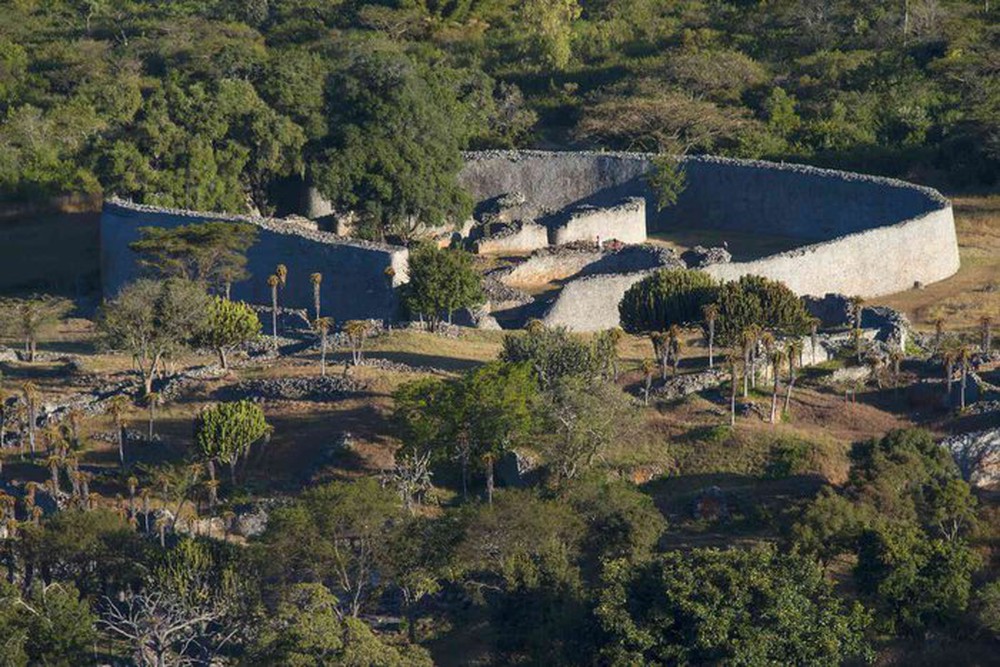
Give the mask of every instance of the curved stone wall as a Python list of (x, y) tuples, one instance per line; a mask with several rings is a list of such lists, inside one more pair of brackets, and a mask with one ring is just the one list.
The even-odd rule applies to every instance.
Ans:
[[(727, 281), (749, 273), (781, 280), (799, 294), (821, 296), (829, 292), (873, 297), (908, 289), (918, 282), (927, 284), (949, 277), (959, 269), (959, 257), (951, 204), (935, 190), (895, 180), (803, 166), (711, 157), (690, 157), (683, 159), (688, 184), (675, 206), (659, 213), (642, 175), (649, 170), (651, 156), (642, 154), (581, 152), (500, 151), (467, 154), (462, 181), (478, 200), (518, 191), (544, 210), (555, 211), (584, 204), (607, 207), (626, 197), (646, 198), (647, 225), (651, 231), (662, 225), (684, 225), (802, 239), (802, 247), (749, 262), (712, 265), (704, 270)], [(550, 307), (544, 321), (581, 330), (597, 329), (617, 322), (617, 301), (629, 284), (627, 276), (599, 276), (568, 284)], [(630, 274), (634, 283), (642, 274)]]
[[(397, 295), (393, 287), (407, 281), (407, 250), (401, 247), (343, 239), (332, 234), (307, 229), (293, 223), (261, 218), (152, 207), (113, 199), (105, 202), (100, 223), (102, 287), (105, 297), (111, 297), (124, 285), (139, 276), (140, 268), (128, 245), (139, 238), (138, 228), (146, 226), (171, 227), (211, 220), (248, 222), (259, 228), (258, 242), (248, 251), (248, 268), (252, 278), (233, 286), (233, 298), (259, 304), (270, 304), (270, 289), (265, 282), (280, 262), (289, 269), (288, 285), (281, 291), (280, 302), (283, 307), (313, 309), (313, 288), (308, 276), (315, 271), (324, 274), (321, 295), (323, 314), (335, 318), (338, 325), (345, 320), (393, 317), (397, 307)], [(396, 271), (391, 283), (385, 274), (389, 266)]]

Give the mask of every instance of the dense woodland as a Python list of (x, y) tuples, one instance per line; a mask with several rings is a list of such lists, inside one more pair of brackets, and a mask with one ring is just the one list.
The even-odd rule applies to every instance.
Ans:
[(145, 202), (212, 210), (272, 212), (280, 203), (280, 182), (304, 177), (341, 207), (363, 209), (369, 222), (390, 227), (415, 216), (429, 222), (444, 222), (465, 211), (469, 201), (453, 182), (462, 149), (498, 147), (588, 147), (671, 152), (705, 152), (817, 163), (913, 177), (958, 188), (994, 183), (1000, 174), (1000, 9), (986, 0), (810, 1), (504, 0), (209, 0), (205, 2), (138, 0), (11, 0), (0, 10), (0, 190), (10, 199), (69, 193), (115, 193)]
[[(961, 328), (944, 317), (902, 347), (873, 341), (862, 332), (863, 299), (850, 299), (842, 346), (824, 366), (803, 368), (803, 349), (822, 332), (801, 299), (780, 283), (752, 276), (721, 284), (699, 271), (661, 271), (632, 286), (620, 305), (622, 328), (585, 336), (531, 322), (523, 331), (487, 332), (450, 327), (451, 314), (484, 301), (479, 261), (463, 251), (413, 244), (399, 327), (366, 321), (334, 322), (320, 310), (320, 292), (336, 277), (291, 264), (269, 275), (270, 310), (229, 300), (229, 285), (247, 279), (245, 253), (256, 241), (253, 227), (209, 222), (168, 230), (146, 229), (131, 249), (147, 274), (98, 307), (41, 294), (0, 297), (0, 302), (0, 642), (2, 665), (574, 665), (691, 665), (979, 664), (1000, 652), (1000, 515), (995, 492), (970, 487), (939, 437), (992, 418), (984, 397), (998, 388), (994, 314)], [(986, 0), (823, 1), (473, 0), (374, 2), (323, 0), (11, 0), (0, 5), (0, 192), (11, 203), (114, 193), (147, 203), (232, 211), (278, 212), (288, 186), (311, 182), (341, 209), (360, 212), (359, 234), (376, 237), (463, 218), (471, 202), (455, 181), (464, 149), (522, 147), (619, 149), (795, 160), (897, 175), (958, 189), (992, 187), (1000, 177), (1000, 9)], [(297, 330), (281, 310), (288, 281), (310, 281), (317, 301)], [(720, 373), (717, 386), (676, 400), (659, 393), (668, 381), (708, 369)], [(499, 472), (516, 452), (532, 465), (511, 484)], [(668, 198), (684, 180), (664, 168), (652, 184)], [(320, 396), (249, 391), (283, 382)], [(267, 523), (251, 535), (237, 525), (260, 510)], [(845, 369), (861, 379), (830, 385), (830, 376)], [(183, 391), (167, 392), (190, 369)]]

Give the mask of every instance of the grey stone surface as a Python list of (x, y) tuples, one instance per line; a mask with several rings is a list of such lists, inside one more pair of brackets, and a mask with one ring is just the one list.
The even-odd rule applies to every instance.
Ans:
[(688, 268), (699, 269), (714, 264), (722, 264), (732, 262), (732, 256), (726, 248), (718, 247), (707, 248), (697, 244), (694, 248), (685, 252), (681, 255), (681, 259), (687, 264)]
[(561, 245), (578, 241), (604, 241), (615, 240), (628, 244), (637, 244), (645, 242), (647, 238), (645, 200), (640, 197), (631, 197), (611, 206), (602, 206), (586, 205), (570, 209), (550, 226), (549, 240), (552, 245)]
[(942, 443), (951, 453), (965, 480), (975, 487), (995, 487), (1000, 481), (1000, 428), (962, 434), (945, 439)]
[[(288, 285), (281, 291), (280, 302), (285, 307), (311, 309), (314, 292), (308, 275), (317, 271), (325, 274), (321, 294), (323, 312), (339, 321), (350, 319), (381, 318), (394, 315), (397, 309), (397, 294), (394, 288), (407, 280), (407, 250), (401, 247), (344, 239), (328, 233), (308, 230), (298, 225), (262, 218), (152, 207), (111, 199), (105, 203), (100, 223), (102, 285), (105, 296), (112, 296), (126, 284), (140, 275), (140, 268), (127, 244), (139, 238), (138, 227), (149, 226), (169, 228), (208, 220), (238, 221), (252, 224), (259, 229), (258, 242), (248, 251), (249, 280), (233, 286), (233, 297), (257, 304), (270, 303), (270, 289), (265, 282), (280, 262), (288, 266), (289, 272)], [(390, 266), (396, 272), (390, 284), (385, 272)]]
[[(645, 197), (648, 229), (667, 224), (685, 224), (711, 230), (728, 230), (800, 238), (803, 247), (752, 261), (708, 265), (706, 272), (728, 281), (750, 273), (780, 280), (800, 295), (822, 296), (832, 291), (871, 297), (912, 288), (915, 283), (929, 284), (952, 275), (960, 266), (951, 205), (936, 191), (897, 180), (795, 165), (702, 156), (683, 158), (688, 183), (676, 206), (658, 213), (643, 175), (650, 168), (649, 155), (621, 153), (516, 151), (469, 153), (461, 178), (476, 199), (485, 199), (516, 190), (545, 210), (555, 211), (579, 205), (610, 206), (626, 197)], [(569, 282), (548, 311), (551, 321), (584, 331), (617, 324), (617, 301), (628, 285), (628, 278)]]
[(496, 254), (529, 252), (548, 246), (548, 232), (545, 227), (529, 221), (515, 221), (505, 227), (486, 236), (481, 236), (475, 240), (474, 246), (479, 254)]

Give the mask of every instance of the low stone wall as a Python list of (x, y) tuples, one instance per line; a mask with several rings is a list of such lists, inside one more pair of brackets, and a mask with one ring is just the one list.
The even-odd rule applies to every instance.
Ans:
[[(233, 285), (233, 297), (257, 304), (270, 304), (270, 289), (265, 282), (280, 262), (289, 269), (288, 285), (280, 292), (280, 304), (286, 307), (312, 309), (313, 291), (308, 275), (317, 271), (324, 275), (321, 293), (323, 313), (338, 320), (394, 317), (398, 306), (395, 287), (407, 281), (407, 250), (401, 247), (343, 239), (335, 235), (272, 219), (151, 207), (113, 199), (105, 202), (101, 218), (101, 269), (103, 294), (110, 298), (125, 285), (140, 276), (140, 267), (128, 245), (139, 238), (139, 227), (171, 227), (211, 220), (243, 222), (256, 226), (259, 231), (258, 241), (247, 253), (250, 280)], [(390, 267), (396, 272), (391, 282), (385, 274)]]
[(477, 252), (481, 254), (497, 254), (530, 252), (548, 246), (548, 233), (546, 228), (534, 223), (522, 223), (519, 228), (510, 230), (505, 233), (478, 239), (476, 243)]
[(554, 223), (550, 230), (550, 241), (554, 246), (580, 241), (596, 242), (614, 239), (627, 244), (640, 244), (647, 240), (645, 199), (638, 197), (631, 197), (616, 205), (608, 207), (584, 206), (569, 211), (564, 219)]

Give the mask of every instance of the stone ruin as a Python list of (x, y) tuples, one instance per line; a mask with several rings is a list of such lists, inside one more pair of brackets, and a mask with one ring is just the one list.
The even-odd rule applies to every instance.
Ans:
[[(804, 166), (703, 156), (682, 158), (687, 183), (676, 204), (661, 211), (644, 177), (652, 167), (652, 155), (629, 153), (517, 151), (468, 152), (460, 180), (476, 202), (474, 217), (456, 229), (428, 230), (443, 244), (461, 242), (483, 254), (519, 256), (509, 273), (493, 275), (492, 293), (505, 292), (500, 303), (488, 303), (486, 314), (515, 327), (528, 316), (583, 332), (618, 326), (618, 304), (627, 288), (661, 267), (698, 267), (721, 281), (752, 274), (782, 281), (798, 294), (821, 298), (830, 292), (874, 297), (936, 282), (957, 272), (959, 261), (951, 204), (934, 190), (896, 180)], [(302, 276), (318, 270), (331, 279), (322, 286), (323, 310), (337, 320), (397, 318), (399, 287), (407, 281), (407, 248), (362, 242), (318, 230), (301, 219), (290, 221), (150, 207), (112, 199), (105, 203), (101, 224), (102, 285), (106, 296), (112, 296), (139, 271), (128, 245), (142, 226), (174, 226), (199, 220), (231, 220), (252, 223), (262, 231), (248, 258), (251, 280), (233, 287), (235, 298), (265, 304), (270, 296), (265, 280), (280, 262)], [(644, 245), (648, 235), (667, 226), (768, 235), (799, 241), (797, 248), (747, 261), (733, 261), (727, 249), (696, 247), (679, 257), (669, 251)], [(313, 297), (310, 283), (292, 279), (282, 298), (289, 308), (309, 308)], [(550, 283), (542, 297), (533, 299), (520, 289), (532, 273)], [(308, 212), (329, 212), (313, 190)], [(480, 313), (470, 320), (492, 322)]]

